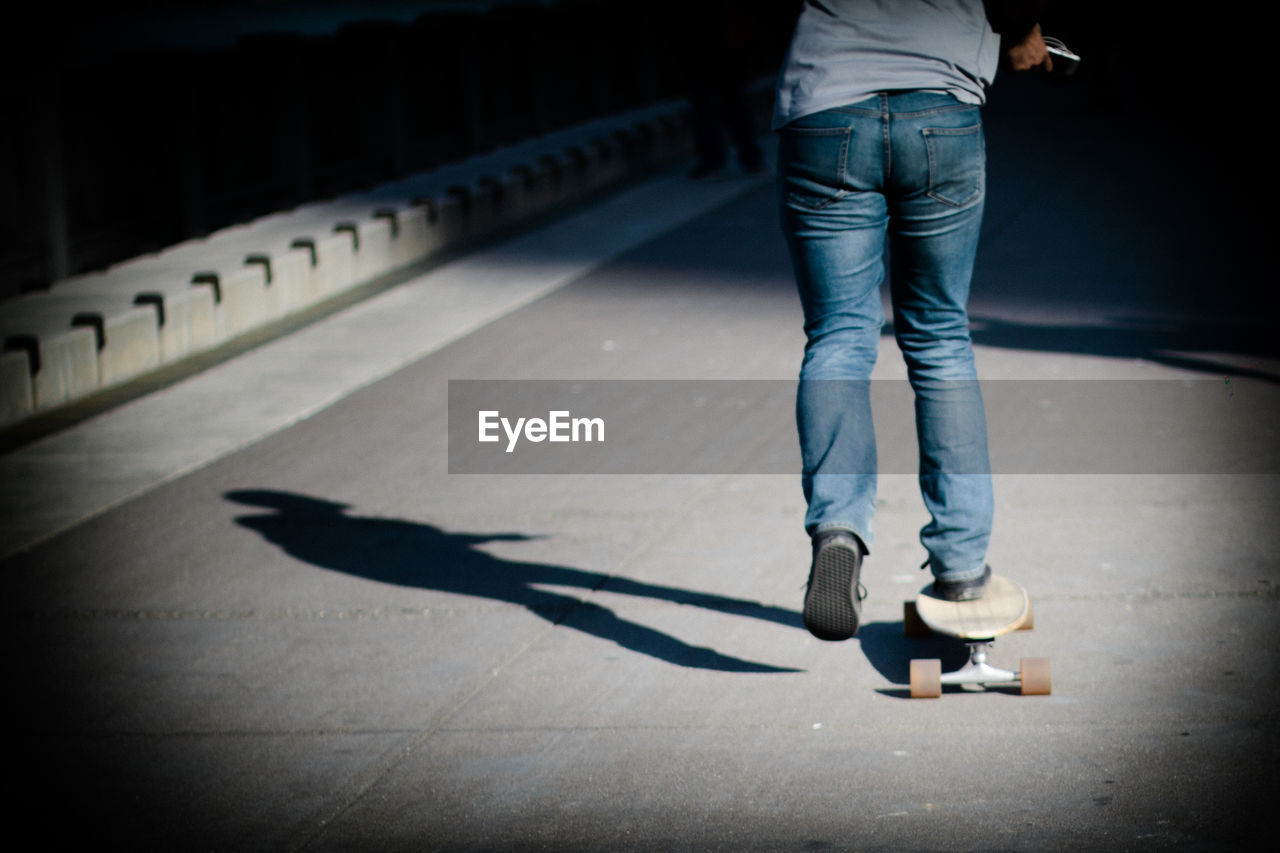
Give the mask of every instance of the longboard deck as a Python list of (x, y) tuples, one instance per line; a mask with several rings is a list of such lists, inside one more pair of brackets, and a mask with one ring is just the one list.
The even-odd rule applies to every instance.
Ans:
[(982, 598), (972, 601), (952, 602), (933, 595), (931, 585), (922, 590), (915, 602), (918, 616), (934, 632), (963, 639), (982, 640), (991, 639), (1019, 628), (1029, 613), (1029, 599), (1024, 589), (1012, 581), (999, 575), (992, 575)]

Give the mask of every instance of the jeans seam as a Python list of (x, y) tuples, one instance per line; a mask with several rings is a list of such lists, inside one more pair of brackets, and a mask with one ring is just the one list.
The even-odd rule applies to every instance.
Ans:
[[(963, 583), (976, 580), (980, 578), (985, 574), (986, 565), (985, 563), (976, 570), (961, 574), (953, 572), (944, 572), (934, 574), (935, 578), (938, 578), (940, 573), (945, 581), (951, 583)], [(932, 568), (930, 564), (926, 562), (926, 566)]]
[(939, 107), (916, 111), (898, 112), (893, 113), (896, 117), (913, 119), (954, 112), (959, 112), (967, 110), (976, 110), (980, 108), (976, 105), (970, 104), (959, 104)]
[(887, 186), (892, 175), (891, 115), (888, 109), (888, 95), (881, 94), (882, 116), (882, 130), (884, 146), (883, 160), (884, 166), (883, 184)]
[(852, 522), (832, 521), (820, 522), (814, 529), (813, 534), (814, 537), (821, 533), (833, 530), (843, 530), (855, 536), (860, 543), (866, 555), (870, 555), (870, 547), (866, 537)]
[(821, 112), (835, 112), (853, 116), (866, 117), (878, 117), (887, 112), (891, 112), (895, 116), (906, 118), (915, 118), (933, 115), (970, 110), (980, 110), (981, 105), (956, 101), (952, 103), (917, 110), (893, 111), (888, 111), (888, 99), (893, 96), (886, 93), (877, 93), (877, 98), (880, 105), (880, 109), (872, 109), (847, 105), (831, 107)]

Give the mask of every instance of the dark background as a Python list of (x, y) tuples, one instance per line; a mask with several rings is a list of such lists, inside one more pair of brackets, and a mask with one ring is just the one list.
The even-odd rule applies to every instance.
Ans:
[[(708, 44), (731, 50), (743, 79), (764, 80), (777, 71), (799, 0), (712, 0), (708, 2), (571, 0), (489, 2), (244, 0), (229, 2), (117, 2), (88, 11), (56, 5), (10, 17), (0, 37), (5, 85), (0, 96), (0, 299), (280, 210), (378, 184), (601, 115), (687, 95), (692, 67), (705, 64)], [(1242, 141), (1229, 130), (1259, 93), (1264, 56), (1245, 47), (1250, 24), (1237, 17), (1185, 18), (1155, 4), (1058, 3), (1045, 16), (1044, 31), (1065, 39), (1085, 60), (1068, 85), (1088, 90), (1092, 110), (1169, 126), (1165, 152), (1187, 150), (1186, 171), (1170, 180), (1223, 180), (1216, 160), (1240, 159)]]

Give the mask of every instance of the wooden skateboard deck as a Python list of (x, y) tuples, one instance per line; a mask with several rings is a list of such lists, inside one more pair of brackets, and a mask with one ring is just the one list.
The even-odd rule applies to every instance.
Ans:
[(955, 672), (942, 673), (940, 659), (912, 659), (910, 666), (910, 689), (912, 698), (935, 698), (941, 695), (943, 685), (986, 685), (1019, 683), (1022, 694), (1049, 694), (1051, 689), (1048, 658), (1023, 658), (1018, 673), (996, 668), (987, 664), (987, 652), (997, 637), (1015, 630), (1029, 630), (1034, 626), (1031, 601), (1025, 590), (1013, 581), (998, 575), (992, 575), (981, 598), (969, 601), (953, 602), (934, 595), (932, 583), (925, 587), (914, 601), (904, 602), (904, 629), (908, 636), (926, 635), (932, 632), (964, 640), (970, 648), (970, 663)]
[(928, 627), (935, 632), (963, 639), (991, 639), (1019, 628), (1030, 614), (1030, 600), (1022, 587), (1000, 575), (992, 575), (982, 597), (976, 600), (955, 602), (946, 600), (933, 594), (932, 583), (921, 591), (915, 602), (917, 614)]

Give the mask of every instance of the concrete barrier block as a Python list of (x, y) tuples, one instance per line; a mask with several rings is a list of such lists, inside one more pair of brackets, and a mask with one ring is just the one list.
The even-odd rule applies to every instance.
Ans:
[(388, 237), (387, 249), (389, 269), (398, 269), (407, 262), (403, 257), (405, 253), (406, 242), (403, 238), (402, 212), (395, 207), (380, 207), (373, 212), (373, 221), (385, 224)]
[(282, 269), (277, 259), (267, 252), (252, 252), (244, 256), (243, 266), (248, 269), (257, 269), (262, 280), (264, 310), (268, 321), (281, 317), (290, 312), (294, 304), (288, 283), (288, 277)]
[(69, 277), (55, 282), (45, 294), (61, 296), (65, 295), (88, 294), (98, 293), (108, 286), (111, 279), (108, 271), (96, 270)]
[(599, 149), (608, 151), (604, 167), (606, 185), (611, 185), (624, 181), (638, 172), (643, 166), (638, 157), (638, 142), (628, 134), (621, 138), (615, 133), (611, 140), (603, 141)]
[(591, 157), (586, 148), (577, 144), (566, 147), (563, 153), (565, 168), (561, 183), (561, 194), (562, 200), (568, 200), (576, 198), (593, 189), (590, 171)]
[(138, 293), (134, 299), (134, 304), (150, 306), (157, 314), (161, 364), (167, 364), (214, 346), (219, 340), (218, 327), (213, 290), (209, 287), (189, 287), (180, 291), (147, 291)]
[(526, 182), (524, 176), (509, 169), (499, 177), (502, 202), (499, 209), (499, 219), (501, 227), (507, 227), (520, 222), (532, 215), (536, 208), (532, 192), (531, 182)]
[(595, 138), (580, 146), (576, 146), (573, 155), (577, 167), (582, 173), (586, 192), (594, 192), (609, 184), (606, 173), (611, 161), (610, 157), (611, 152), (608, 144), (599, 138)]
[(7, 304), (4, 320), (0, 325), (6, 350), (23, 350), (28, 354), (34, 378), (34, 399), (38, 411), (82, 397), (104, 386), (114, 384), (155, 368), (160, 362), (159, 319), (153, 304), (137, 305), (117, 292), (87, 293), (71, 292), (37, 294)]
[[(189, 258), (146, 256), (116, 265), (104, 274), (78, 277), (61, 284), (50, 293), (67, 317), (78, 312), (99, 313), (107, 318), (139, 306), (149, 307), (154, 313), (159, 344), (160, 363), (168, 363), (215, 345), (220, 338), (214, 294), (220, 299), (224, 289), (221, 274), (209, 270), (193, 276)], [(204, 286), (192, 287), (192, 277), (197, 278)], [(189, 246), (186, 254), (192, 254)]]
[(160, 362), (160, 346), (157, 317), (153, 306), (144, 305), (113, 313), (93, 312), (81, 312), (72, 317), (73, 326), (84, 326), (94, 330), (99, 364), (99, 382), (102, 387), (113, 385), (154, 369)]
[(424, 260), (439, 248), (439, 235), (433, 223), (429, 221), (429, 212), (425, 206), (414, 206), (407, 209), (392, 211), (398, 224), (398, 232), (393, 240), (394, 252), (397, 267), (401, 267)]
[(230, 269), (226, 272), (199, 272), (192, 277), (192, 288), (206, 288), (211, 292), (215, 307), (217, 337), (220, 341), (233, 338), (268, 321), (270, 316), (266, 291), (264, 270), (256, 265)]
[(258, 268), (261, 272), (268, 315), (273, 319), (287, 314), (309, 304), (311, 284), (311, 252), (304, 248), (291, 248), (271, 253), (250, 253), (245, 260), (245, 266)]
[[(363, 283), (389, 272), (398, 266), (395, 249), (395, 240), (398, 235), (398, 223), (382, 216), (356, 223), (342, 223), (334, 229), (340, 228), (352, 238), (354, 252), (353, 265), (353, 282)], [(393, 237), (394, 230), (397, 234)]]
[(613, 135), (607, 137), (598, 137), (591, 140), (588, 146), (590, 183), (592, 190), (601, 189), (613, 185), (626, 177), (628, 172), (627, 148), (620, 137)]
[(540, 212), (552, 207), (559, 201), (562, 176), (565, 166), (554, 158), (541, 157), (534, 165), (534, 175), (537, 188), (538, 208)]
[(314, 238), (308, 237), (299, 237), (292, 240), (290, 250), (296, 252), (305, 253), (306, 262), (305, 267), (305, 277), (301, 280), (303, 286), (299, 289), (300, 302), (294, 307), (304, 307), (318, 301), (323, 296), (322, 283), (318, 270), (319, 266), (319, 251)]
[(564, 177), (565, 164), (559, 156), (545, 154), (538, 157), (532, 165), (535, 173), (539, 175), (539, 181), (547, 195), (544, 203), (551, 204), (558, 194)]
[(516, 215), (522, 219), (535, 216), (542, 211), (547, 203), (547, 190), (549, 179), (547, 172), (542, 168), (534, 164), (521, 163), (510, 168), (507, 175), (515, 199)]
[(39, 342), (40, 368), (35, 377), (35, 402), (39, 411), (85, 396), (98, 390), (100, 386), (98, 348), (94, 330), (86, 327), (72, 327), (63, 332), (41, 337)]
[(353, 242), (349, 234), (341, 233), (324, 236), (316, 240), (317, 258), (316, 265), (312, 271), (313, 293), (323, 299), (343, 291), (355, 283), (355, 256)]
[(440, 201), (443, 220), (443, 207), (449, 203), (456, 205), (457, 215), (457, 240), (465, 239), (481, 232), (478, 226), (483, 214), (479, 211), (478, 194), (475, 188), (469, 185), (460, 184), (449, 187)]
[(581, 174), (574, 160), (565, 152), (544, 155), (538, 158), (537, 165), (547, 177), (547, 187), (544, 208), (560, 204), (573, 198), (582, 192), (585, 186), (581, 180)]
[(343, 233), (317, 238), (308, 236), (296, 238), (291, 245), (294, 250), (304, 252), (307, 260), (307, 277), (303, 297), (306, 305), (314, 304), (336, 294), (350, 285), (353, 280), (354, 259), (353, 242), (349, 234)]
[(475, 214), (473, 221), (473, 234), (487, 234), (504, 224), (505, 211), (509, 201), (504, 181), (495, 175), (486, 175), (479, 178), (472, 188)]
[(443, 250), (456, 245), (468, 236), (467, 202), (456, 194), (448, 194), (432, 201), (432, 209), (435, 214), (433, 226), (437, 236), (437, 250)]
[(34, 329), (28, 332), (6, 334), (4, 342), (5, 350), (21, 352), (28, 360), (28, 371), (31, 377), (34, 407), (38, 411), (46, 410), (97, 391), (99, 387), (99, 361), (95, 330), (87, 327), (73, 327), (65, 320), (55, 328)]
[(35, 410), (35, 394), (30, 360), (26, 351), (5, 351), (0, 354), (0, 426), (11, 424), (30, 416)]
[[(83, 314), (87, 325), (106, 329), (107, 318), (125, 314), (140, 306), (148, 307), (153, 312), (159, 349), (159, 358), (162, 363), (180, 358), (192, 351), (207, 348), (217, 339), (212, 302), (205, 288), (199, 288), (195, 301), (190, 294), (190, 272), (177, 265), (148, 256), (116, 265), (104, 273), (81, 276), (61, 282), (48, 295), (47, 305), (42, 310), (61, 324), (75, 314)], [(106, 359), (127, 373), (133, 369), (120, 366), (128, 363), (133, 356), (123, 356), (125, 362), (113, 362), (114, 342), (110, 342)], [(143, 332), (130, 326), (123, 332), (130, 335)], [(135, 355), (145, 353), (146, 343), (141, 348), (133, 347)], [(103, 320), (89, 319), (100, 314)]]
[(585, 174), (589, 191), (595, 191), (608, 186), (613, 183), (617, 164), (618, 156), (611, 141), (598, 137), (590, 140), (582, 149), (586, 154)]

